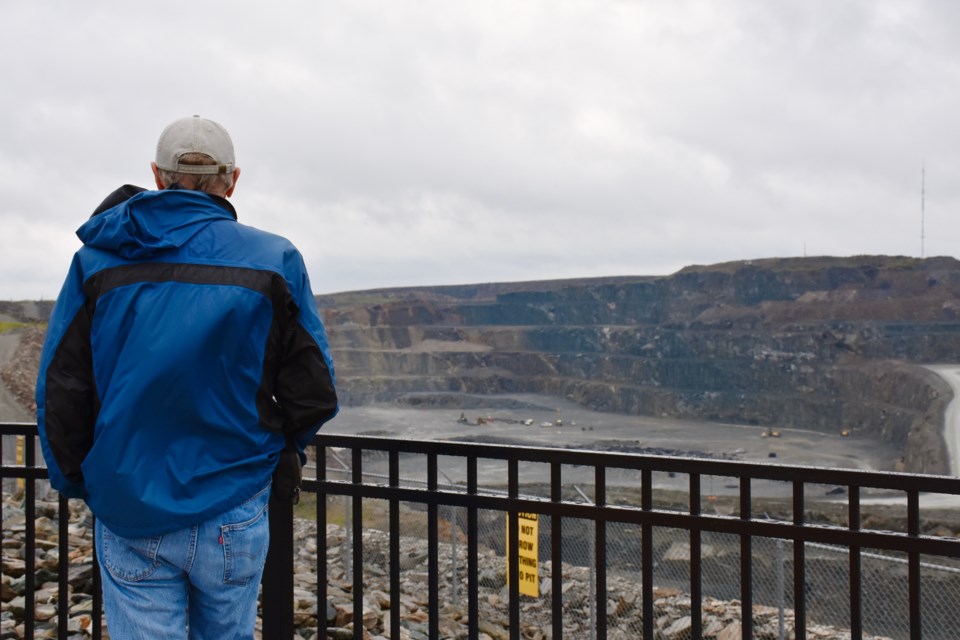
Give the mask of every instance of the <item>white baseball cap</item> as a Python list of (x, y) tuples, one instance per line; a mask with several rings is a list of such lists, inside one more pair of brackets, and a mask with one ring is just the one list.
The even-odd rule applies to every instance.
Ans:
[[(161, 170), (184, 174), (221, 174), (232, 173), (235, 167), (234, 147), (229, 134), (221, 125), (211, 120), (196, 115), (177, 120), (166, 127), (161, 134), (157, 145), (156, 164)], [(188, 153), (199, 153), (209, 156), (216, 164), (206, 165), (182, 164), (179, 158)]]

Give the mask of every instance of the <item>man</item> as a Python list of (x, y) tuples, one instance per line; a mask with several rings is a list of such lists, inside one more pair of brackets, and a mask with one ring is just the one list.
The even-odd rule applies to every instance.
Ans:
[(198, 640), (253, 639), (257, 594), (268, 543), (267, 507), (272, 477), (280, 459), (299, 458), (319, 427), (338, 412), (332, 360), (301, 256), (290, 241), (239, 223), (230, 202), (240, 173), (229, 133), (215, 122), (196, 116), (175, 121), (162, 132), (152, 166), (157, 192), (126, 186), (111, 195), (77, 232), (84, 246), (77, 252), (50, 320), (37, 383), (38, 426), (52, 485), (68, 497), (84, 498), (97, 518), (96, 536), (108, 628), (115, 640), (181, 638)]

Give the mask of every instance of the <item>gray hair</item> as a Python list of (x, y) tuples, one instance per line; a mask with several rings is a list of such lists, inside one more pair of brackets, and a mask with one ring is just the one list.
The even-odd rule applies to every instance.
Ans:
[[(158, 168), (158, 174), (166, 187), (177, 184), (187, 189), (200, 191), (216, 195), (222, 195), (233, 186), (233, 173), (215, 174), (187, 174), (164, 170)], [(217, 161), (203, 153), (187, 153), (180, 157), (179, 162), (183, 164), (196, 165), (217, 165)]]

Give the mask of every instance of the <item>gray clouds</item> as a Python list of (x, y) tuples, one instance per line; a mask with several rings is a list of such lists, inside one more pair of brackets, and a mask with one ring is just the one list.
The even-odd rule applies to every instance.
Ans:
[(72, 233), (107, 192), (125, 182), (150, 186), (148, 166), (159, 131), (171, 120), (194, 112), (221, 121), (233, 134), (243, 174), (234, 200), (244, 222), (286, 235), (302, 248), (317, 292), (390, 286), (672, 272), (686, 264), (789, 255), (920, 254), (920, 169), (927, 167), (927, 255), (951, 254), (960, 241), (957, 135), (960, 9), (948, 1), (698, 1), (532, 0), (528, 2), (342, 1), (277, 3), (167, 3), (166, 10), (100, 0), (86, 3), (6, 4), (0, 11), (0, 48), (6, 59), (0, 108), (0, 299), (54, 297), (77, 241)]

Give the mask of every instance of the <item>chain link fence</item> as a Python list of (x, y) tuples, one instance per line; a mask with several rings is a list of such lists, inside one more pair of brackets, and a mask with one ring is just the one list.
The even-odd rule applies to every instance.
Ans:
[[(900, 640), (909, 638), (907, 555), (863, 549), (861, 553), (863, 634)], [(565, 567), (564, 628), (573, 637), (593, 638), (599, 609), (594, 591), (595, 523), (566, 517), (563, 521), (562, 561)], [(809, 543), (805, 545), (805, 600), (808, 624), (850, 628), (850, 553), (847, 548)], [(794, 606), (793, 568), (794, 548), (791, 540), (752, 538), (752, 590), (754, 606), (777, 609), (781, 620), (779, 640), (793, 637), (785, 622), (791, 617)], [(921, 562), (922, 615), (926, 640), (954, 640), (960, 625), (960, 564), (938, 556), (934, 562)], [(608, 523), (606, 535), (607, 615), (613, 614), (640, 591), (642, 528), (624, 523)], [(737, 535), (701, 532), (702, 594), (718, 600), (731, 601), (740, 599), (740, 539)], [(456, 604), (466, 597), (466, 533), (467, 509), (441, 505), (439, 533), (441, 564), (441, 600)], [(690, 592), (690, 531), (661, 528), (652, 529), (654, 556), (653, 587)], [(507, 519), (503, 512), (479, 511), (479, 547), (503, 559), (497, 572), (484, 571), (480, 578), (480, 598), (507, 600), (506, 561)], [(550, 516), (540, 515), (538, 526), (538, 564), (542, 572), (538, 597), (523, 596), (523, 625), (550, 629), (552, 618), (549, 577), (551, 540)], [(424, 505), (401, 502), (403, 536), (427, 539), (428, 524)], [(350, 497), (329, 497), (328, 520), (347, 528), (343, 567), (349, 567), (352, 504)], [(367, 500), (364, 505), (364, 528), (387, 530), (387, 502)], [(327, 474), (330, 479), (350, 480), (349, 456), (328, 456)], [(441, 491), (466, 491), (465, 483), (441, 471)], [(401, 486), (426, 486), (426, 480), (410, 469), (402, 470)], [(571, 485), (574, 501), (591, 502), (592, 487)], [(372, 469), (363, 479), (386, 483), (387, 475)], [(506, 495), (506, 491), (481, 487), (481, 493)], [(582, 587), (567, 594), (567, 578)], [(546, 498), (535, 491), (527, 494), (525, 485), (522, 497)], [(629, 631), (641, 638), (643, 629), (638, 625)], [(368, 560), (382, 562), (382, 556)]]

